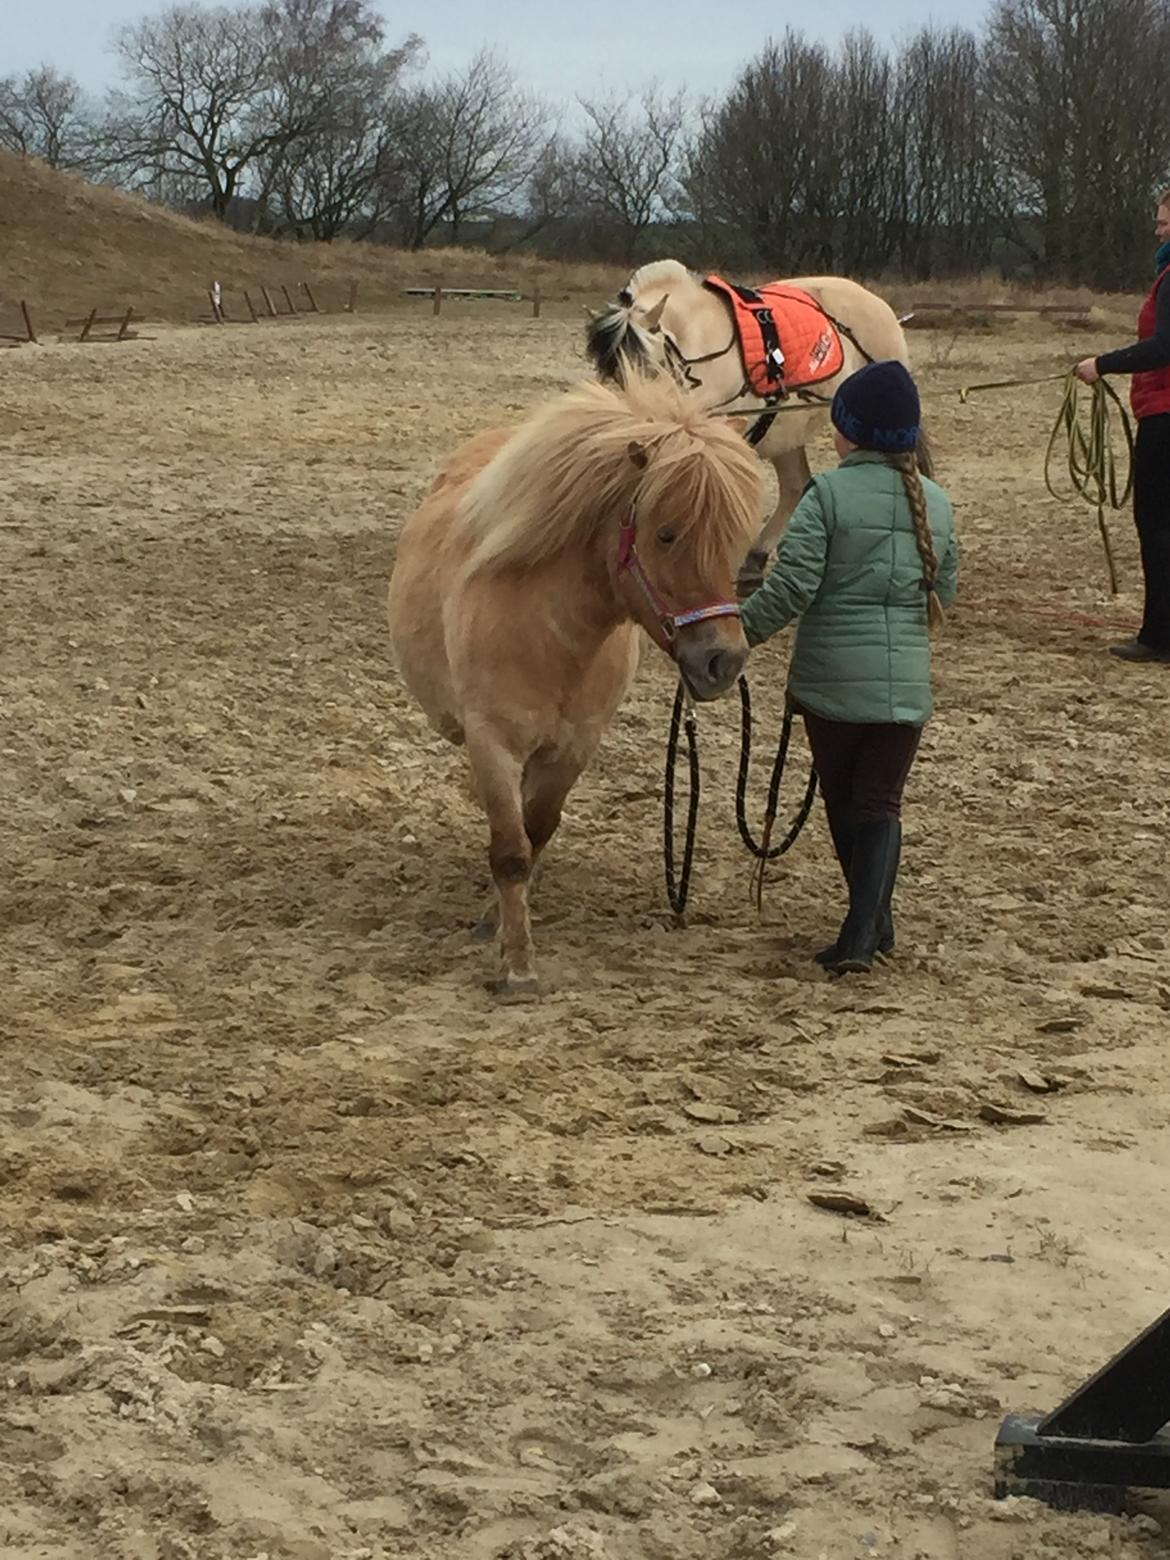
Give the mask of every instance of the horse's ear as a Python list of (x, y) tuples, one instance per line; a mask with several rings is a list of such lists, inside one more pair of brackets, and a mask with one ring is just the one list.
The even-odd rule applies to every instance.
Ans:
[(634, 465), (639, 469), (645, 469), (648, 463), (648, 457), (645, 447), (637, 441), (630, 441), (627, 448), (629, 457)]
[(663, 295), (657, 304), (646, 313), (645, 325), (648, 330), (654, 331), (658, 329), (663, 311), (670, 295), (668, 293)]

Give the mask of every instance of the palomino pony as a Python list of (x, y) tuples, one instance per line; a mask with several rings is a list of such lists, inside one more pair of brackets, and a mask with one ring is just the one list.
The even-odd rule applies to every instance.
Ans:
[(666, 376), (615, 387), (588, 382), (539, 409), (519, 429), (483, 432), (454, 453), (402, 531), (389, 591), (389, 616), (396, 661), (408, 686), (439, 733), (464, 744), (490, 831), (489, 861), (496, 891), (501, 973), (493, 988), (502, 996), (522, 999), (538, 991), (528, 910), (528, 884), (533, 865), (558, 826), (565, 797), (592, 758), (635, 673), (641, 629), (672, 658), (695, 699), (714, 699), (732, 687), (748, 655), (734, 596), (734, 574), (759, 524), (762, 485), (758, 461), (728, 422), (713, 419)]
[[(859, 284), (839, 276), (794, 278), (762, 290), (771, 316), (759, 326), (742, 299), (745, 290), (691, 271), (675, 259), (649, 262), (634, 272), (613, 305), (590, 319), (586, 347), (602, 380), (626, 383), (633, 372), (666, 368), (709, 410), (743, 406), (752, 409), (747, 438), (775, 468), (779, 486), (778, 506), (755, 540), (741, 578), (741, 589), (758, 582), (765, 561), (811, 476), (805, 446), (839, 383), (868, 361), (895, 358), (909, 364), (904, 330), (888, 304)], [(928, 476), (932, 467), (924, 441), (919, 443), (919, 465)], [(801, 339), (797, 350), (789, 350), (788, 330)], [(778, 403), (784, 410), (769, 418), (769, 408)], [(783, 296), (798, 289), (806, 299)], [(781, 355), (775, 362), (767, 361), (776, 348)]]

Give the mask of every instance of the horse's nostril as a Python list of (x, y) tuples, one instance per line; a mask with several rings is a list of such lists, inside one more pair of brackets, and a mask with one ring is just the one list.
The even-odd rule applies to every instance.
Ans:
[(679, 658), (682, 673), (694, 696), (703, 699), (717, 698), (728, 690), (741, 670), (747, 653), (724, 647), (704, 650), (697, 648), (689, 654), (681, 654)]
[(742, 659), (737, 653), (724, 649), (715, 650), (709, 657), (705, 668), (708, 681), (714, 685), (730, 681), (738, 670)]

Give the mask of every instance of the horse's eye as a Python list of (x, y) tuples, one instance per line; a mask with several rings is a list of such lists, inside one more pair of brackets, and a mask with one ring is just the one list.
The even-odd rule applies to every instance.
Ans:
[(664, 546), (669, 546), (675, 542), (677, 535), (676, 531), (673, 527), (667, 526), (660, 529), (657, 534), (657, 538), (660, 544)]

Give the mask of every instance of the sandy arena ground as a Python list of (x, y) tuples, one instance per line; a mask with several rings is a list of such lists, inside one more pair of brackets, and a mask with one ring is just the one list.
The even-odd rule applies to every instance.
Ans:
[[(579, 311), (534, 321), (505, 306), (452, 307), (437, 321), (425, 312), (250, 328), (166, 330), (125, 346), (55, 345), (0, 354), (0, 576), (3, 580), (0, 1199), (0, 1553), (8, 1560), (764, 1560), (1058, 1560), (1165, 1556), (1167, 1506), (1142, 1500), (1119, 1518), (990, 1500), (992, 1439), (1003, 1412), (1049, 1407), (1167, 1306), (1169, 921), (1166, 901), (1170, 669), (1123, 666), (1103, 654), (1113, 632), (1037, 612), (1134, 615), (1137, 556), (1127, 516), (1114, 524), (1126, 595), (1109, 603), (1092, 511), (1047, 498), (1040, 465), (1057, 386), (957, 401), (965, 381), (1051, 371), (1111, 341), (1003, 325), (992, 335), (917, 334), (913, 342), (965, 549), (962, 595), (937, 654), (939, 707), (911, 787), (897, 957), (868, 980), (828, 981), (808, 957), (835, 928), (842, 896), (819, 812), (754, 912), (731, 811), (738, 716), (733, 701), (703, 712), (706, 790), (690, 925), (672, 930), (662, 887), (659, 788), (671, 679), (653, 651), (597, 765), (573, 796), (535, 906), (546, 1000), (503, 1009), (483, 989), (492, 956), (467, 934), (487, 883), (481, 829), (464, 794), (459, 757), (432, 738), (390, 667), (382, 601), (398, 528), (444, 453), (466, 432), (513, 417), (581, 372)], [(777, 642), (752, 663), (761, 727), (775, 733), (787, 650)], [(864, 1198), (873, 1216), (851, 1219), (809, 1203), (825, 1187)]]

